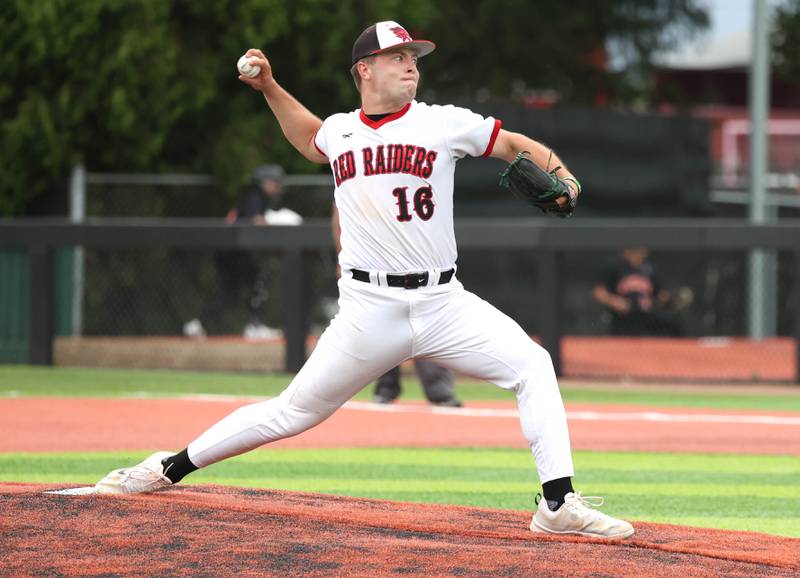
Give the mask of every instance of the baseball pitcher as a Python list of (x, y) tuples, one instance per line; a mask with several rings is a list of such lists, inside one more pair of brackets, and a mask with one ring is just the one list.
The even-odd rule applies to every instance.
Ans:
[(361, 107), (320, 120), (276, 82), (266, 55), (253, 48), (245, 53), (251, 66), (261, 69), (255, 77), (241, 73), (239, 79), (262, 94), (289, 142), (310, 161), (330, 165), (335, 181), (335, 202), (339, 211), (341, 234), (339, 311), (302, 369), (278, 398), (242, 407), (214, 425), (177, 454), (160, 451), (135, 467), (113, 471), (95, 486), (99, 493), (135, 493), (165, 489), (192, 471), (314, 427), (384, 372), (411, 358), (427, 358), (455, 371), (489, 381), (516, 394), (523, 434), (529, 442), (543, 489), (530, 526), (534, 532), (583, 535), (598, 538), (625, 538), (635, 533), (631, 524), (606, 515), (593, 508), (603, 503), (574, 491), (571, 480), (574, 473), (565, 411), (550, 356), (510, 318), (463, 287), (456, 275), (457, 252), (453, 226), (454, 176), (457, 161), (467, 155), (502, 158), (510, 163), (503, 175), (503, 184), (541, 210), (561, 216), (571, 215), (581, 186), (557, 156), (545, 146), (525, 136), (501, 129), (501, 120), (483, 117), (463, 108), (425, 104), (414, 99), (419, 81), (418, 59), (434, 52), (433, 42), (413, 39), (397, 22), (385, 21), (369, 26), (353, 44), (351, 73), (361, 97)]

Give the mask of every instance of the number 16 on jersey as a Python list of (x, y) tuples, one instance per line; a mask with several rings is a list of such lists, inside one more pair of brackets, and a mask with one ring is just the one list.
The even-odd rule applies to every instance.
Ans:
[(412, 220), (411, 207), (418, 217), (424, 221), (428, 221), (433, 215), (435, 208), (435, 204), (433, 200), (433, 192), (430, 186), (424, 186), (417, 189), (413, 194), (412, 199), (409, 200), (408, 187), (397, 187), (392, 192), (395, 198), (398, 209), (397, 220), (401, 222), (407, 222)]

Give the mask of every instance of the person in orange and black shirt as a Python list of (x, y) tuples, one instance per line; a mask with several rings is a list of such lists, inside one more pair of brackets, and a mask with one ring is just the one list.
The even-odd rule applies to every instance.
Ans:
[(606, 272), (602, 283), (598, 283), (594, 288), (593, 293), (595, 300), (605, 306), (611, 314), (611, 334), (616, 335), (642, 336), (649, 335), (683, 336), (684, 332), (682, 327), (666, 308), (672, 298), (671, 293), (663, 287), (655, 273), (653, 265), (648, 261), (649, 250), (642, 247), (624, 249), (621, 260), (610, 267)]

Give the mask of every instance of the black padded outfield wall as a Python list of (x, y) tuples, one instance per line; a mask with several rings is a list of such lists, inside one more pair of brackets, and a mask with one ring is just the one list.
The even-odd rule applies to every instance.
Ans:
[[(645, 115), (604, 110), (564, 109), (534, 110), (511, 106), (464, 104), (477, 112), (501, 119), (505, 129), (525, 134), (553, 148), (580, 180), (586, 194), (581, 199), (580, 210), (582, 215), (607, 216), (710, 216), (712, 211), (709, 195), (711, 165), (709, 149), (709, 125), (705, 120), (679, 116)], [(495, 206), (489, 214), (517, 214), (509, 194), (498, 186), (498, 174), (505, 165), (502, 161), (467, 158), (459, 162), (456, 174), (457, 199), (476, 206), (457, 206), (455, 210), (465, 213), (485, 203)]]

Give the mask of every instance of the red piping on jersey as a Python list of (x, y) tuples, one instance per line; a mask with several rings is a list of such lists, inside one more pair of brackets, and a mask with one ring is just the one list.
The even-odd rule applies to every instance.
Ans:
[(327, 158), (327, 156), (318, 146), (316, 142), (316, 137), (320, 129), (318, 129), (315, 133), (313, 138), (312, 141), (317, 151), (321, 154)]
[(402, 117), (409, 109), (411, 105), (411, 101), (400, 110), (385, 117), (378, 121), (373, 121), (366, 116), (362, 108), (359, 112), (360, 120), (370, 128), (377, 129), (387, 123)]
[(503, 122), (498, 119), (495, 119), (495, 123), (490, 138), (489, 142), (485, 151), (482, 156), (486, 157), (490, 156), (494, 146), (501, 127)]

